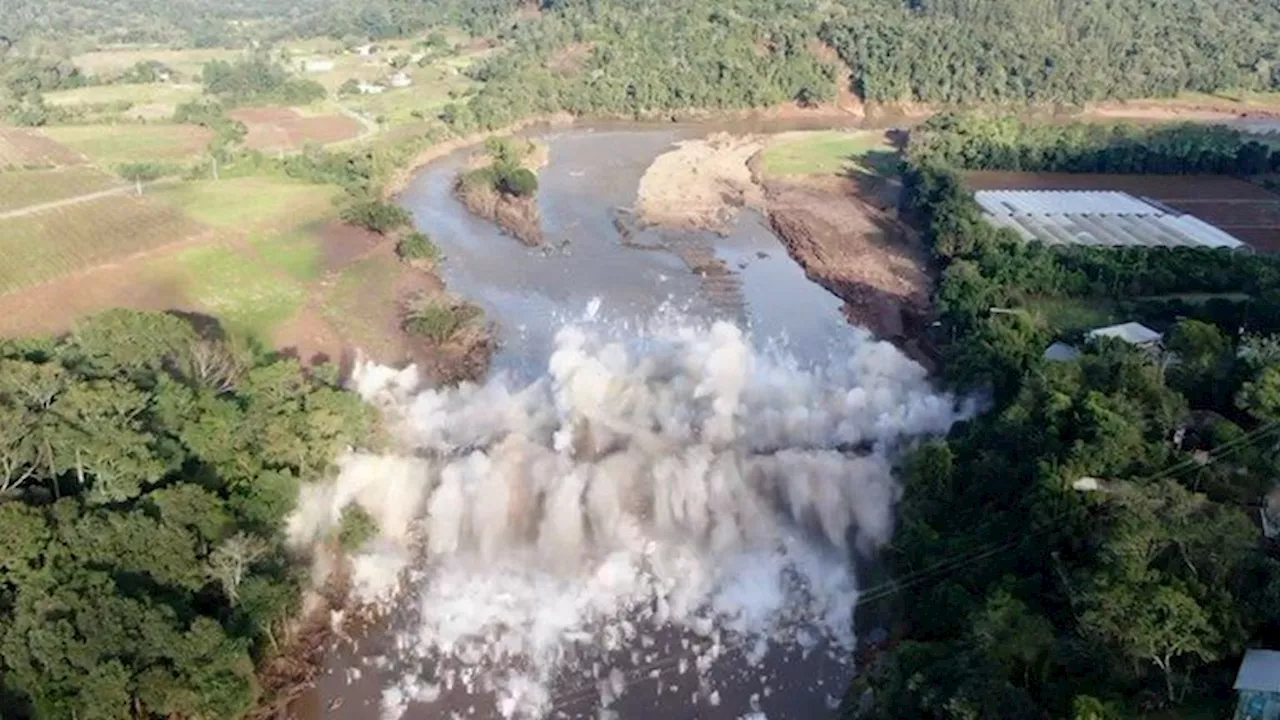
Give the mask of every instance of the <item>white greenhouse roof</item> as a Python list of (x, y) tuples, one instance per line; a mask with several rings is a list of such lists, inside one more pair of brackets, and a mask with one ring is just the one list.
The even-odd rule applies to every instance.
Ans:
[(1234, 686), (1236, 691), (1273, 692), (1280, 692), (1280, 652), (1269, 650), (1251, 649), (1246, 651), (1245, 655), (1241, 663)]
[(1069, 362), (1077, 359), (1080, 355), (1079, 350), (1068, 344), (1061, 342), (1054, 342), (1047, 348), (1043, 354), (1044, 359), (1055, 362)]
[(1163, 337), (1160, 333), (1136, 322), (1129, 322), (1122, 324), (1100, 328), (1088, 332), (1087, 337), (1091, 339), (1106, 337), (1122, 340), (1135, 345), (1144, 345), (1160, 341)]
[(1032, 191), (993, 190), (975, 192), (975, 198), (991, 223), (1014, 230), (1027, 241), (1039, 241), (1049, 245), (1071, 244), (1114, 247), (1121, 246), (1243, 248), (1245, 244), (1227, 233), (1193, 216), (1172, 211), (1122, 192), (1112, 191)]

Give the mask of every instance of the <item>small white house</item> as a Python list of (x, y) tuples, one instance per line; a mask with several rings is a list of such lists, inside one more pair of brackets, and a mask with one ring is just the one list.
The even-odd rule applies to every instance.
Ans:
[(416, 64), (422, 61), (426, 57), (426, 53), (420, 52), (415, 52), (410, 55), (410, 63)]
[(389, 84), (394, 88), (402, 88), (410, 86), (412, 84), (412, 80), (405, 72), (396, 72), (389, 78)]
[(355, 49), (356, 54), (363, 56), (369, 56), (373, 54), (375, 46), (371, 43), (358, 46)]
[[(1086, 341), (1095, 341), (1102, 338), (1114, 338), (1155, 353), (1160, 350), (1163, 337), (1160, 333), (1135, 321), (1121, 324), (1094, 329), (1085, 334)], [(1081, 355), (1078, 348), (1063, 342), (1055, 342), (1047, 348), (1043, 354), (1043, 358), (1051, 362), (1072, 362)]]
[(302, 62), (302, 68), (304, 72), (328, 72), (334, 70), (335, 66), (335, 61), (328, 59), (307, 59)]
[(357, 88), (360, 94), (379, 94), (385, 91), (385, 87), (379, 84), (373, 84), (362, 82), (358, 84)]
[(1163, 338), (1160, 333), (1136, 322), (1130, 322), (1096, 329), (1087, 333), (1086, 337), (1091, 340), (1095, 340), (1105, 337), (1118, 339), (1137, 346), (1149, 348), (1157, 346)]

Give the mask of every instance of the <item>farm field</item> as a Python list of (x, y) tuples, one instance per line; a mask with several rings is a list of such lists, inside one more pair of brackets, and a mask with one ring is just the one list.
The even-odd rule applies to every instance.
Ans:
[(451, 69), (453, 65), (421, 67), (407, 70), (415, 83), (407, 88), (390, 89), (381, 94), (355, 96), (348, 101), (352, 107), (368, 115), (383, 119), (386, 123), (395, 125), (422, 121), (413, 115), (415, 111), (427, 118), (432, 118), (441, 108), (466, 94), (478, 84)]
[(210, 226), (240, 230), (248, 232), (289, 228), (333, 213), (332, 199), (336, 191), (334, 187), (303, 183), (276, 177), (251, 176), (218, 180), (191, 181), (158, 187), (149, 191), (149, 197), (177, 208), (199, 221)]
[(276, 326), (294, 314), (305, 300), (306, 292), (302, 285), (287, 278), (272, 265), (265, 263), (249, 249), (224, 243), (210, 243), (157, 259), (148, 266), (146, 273), (152, 282), (162, 286), (177, 286), (189, 304), (217, 317), (229, 329), (269, 342)]
[(57, 277), (196, 236), (204, 231), (204, 227), (173, 208), (131, 195), (117, 195), (5, 220), (0, 233), (0, 293), (7, 293)]
[(972, 190), (1005, 189), (1051, 190), (1114, 190), (1128, 193), (1136, 197), (1153, 199), (1173, 209), (1193, 215), (1229, 233), (1260, 251), (1280, 253), (1280, 196), (1243, 180), (1224, 176), (1184, 176), (993, 172), (981, 171), (965, 173), (965, 182)]
[(326, 144), (350, 139), (358, 136), (362, 129), (361, 123), (355, 119), (341, 114), (328, 114), (308, 116), (293, 108), (259, 107), (233, 110), (228, 115), (244, 123), (248, 129), (244, 144), (249, 148), (266, 151), (299, 149), (308, 142)]
[(55, 201), (105, 189), (118, 185), (119, 181), (94, 169), (82, 166), (47, 170), (15, 171), (0, 174), (0, 213), (33, 205)]
[(174, 50), (160, 46), (126, 46), (116, 48), (85, 53), (72, 57), (72, 62), (86, 73), (96, 75), (111, 75), (123, 72), (140, 62), (148, 60), (158, 61), (176, 71), (186, 79), (199, 75), (204, 64), (212, 60), (233, 60), (244, 55), (244, 50), (221, 48), (201, 48)]
[(131, 162), (164, 161), (174, 162), (194, 158), (201, 154), (213, 135), (208, 129), (192, 125), (98, 125), (49, 127), (44, 130), (50, 137), (74, 151), (82, 154), (98, 165), (108, 167)]
[(203, 93), (199, 84), (143, 83), (94, 86), (50, 93), (44, 96), (46, 102), (52, 105), (68, 107), (117, 103), (130, 103), (131, 107), (118, 113), (131, 118), (139, 118), (150, 121), (170, 119), (177, 105), (196, 99)]
[(852, 171), (876, 172), (888, 162), (893, 162), (896, 152), (882, 131), (849, 132), (837, 131), (786, 133), (783, 138), (765, 150), (761, 158), (761, 169), (768, 175), (795, 175), (840, 174)]
[(85, 162), (84, 156), (57, 142), (36, 130), (22, 128), (0, 127), (0, 170), (28, 167), (40, 167), (77, 165)]

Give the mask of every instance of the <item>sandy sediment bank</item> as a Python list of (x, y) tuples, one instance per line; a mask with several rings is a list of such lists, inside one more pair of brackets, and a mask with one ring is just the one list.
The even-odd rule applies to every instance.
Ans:
[(681, 142), (676, 149), (658, 156), (650, 166), (640, 181), (635, 215), (641, 224), (716, 231), (723, 230), (734, 220), (737, 208), (745, 206), (763, 210), (765, 197), (762, 189), (753, 178), (747, 162), (763, 148), (763, 140), (756, 136), (738, 136), (718, 132), (706, 138)]
[[(484, 168), (490, 161), (487, 156), (477, 155), (465, 167), (455, 183), (455, 195), (470, 212), (494, 223), (504, 231), (527, 245), (535, 247), (543, 244), (542, 220), (536, 195), (519, 196), (506, 193), (486, 183), (466, 183), (467, 174)], [(528, 149), (519, 166), (536, 174), (549, 160), (548, 147), (540, 141), (529, 141)]]
[(850, 321), (906, 348), (913, 356), (922, 357), (912, 340), (921, 332), (928, 314), (931, 284), (926, 255), (914, 233), (899, 220), (884, 178), (853, 179), (831, 175), (796, 178), (768, 178), (759, 170), (759, 153), (771, 143), (791, 139), (791, 133), (771, 137), (718, 135), (683, 143), (654, 161), (640, 183), (636, 211), (641, 223), (689, 229), (722, 230), (732, 221), (738, 208), (747, 206), (763, 212), (782, 244), (812, 279), (842, 299)]

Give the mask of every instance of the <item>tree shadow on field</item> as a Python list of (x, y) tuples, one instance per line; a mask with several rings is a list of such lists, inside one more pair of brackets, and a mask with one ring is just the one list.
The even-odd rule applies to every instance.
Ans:
[(860, 196), (883, 210), (897, 207), (901, 192), (901, 157), (898, 152), (885, 149), (876, 149), (845, 157), (847, 163), (840, 175), (854, 182)]

